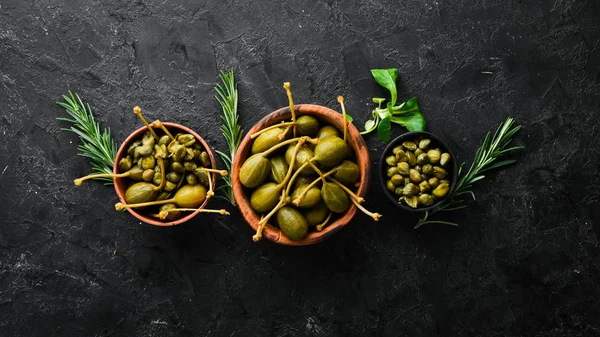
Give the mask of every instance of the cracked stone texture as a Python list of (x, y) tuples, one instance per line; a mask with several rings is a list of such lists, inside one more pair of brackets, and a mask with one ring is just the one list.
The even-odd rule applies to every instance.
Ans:
[[(599, 126), (600, 94), (600, 3), (596, 1), (449, 1), (411, 0), (398, 4), (394, 1), (133, 1), (109, 3), (97, 0), (5, 0), (0, 3), (0, 187), (0, 285), (0, 336), (600, 336), (599, 236), (600, 232)], [(514, 155), (519, 164), (491, 174), (474, 188), (478, 200), (447, 217), (461, 224), (460, 228), (432, 226), (413, 231), (415, 219), (385, 202), (377, 181), (378, 160), (385, 146), (373, 134), (365, 137), (372, 151), (372, 185), (365, 205), (385, 215), (380, 224), (359, 213), (349, 226), (324, 243), (294, 249), (269, 242), (252, 243), (252, 231), (234, 208), (230, 217), (204, 215), (174, 228), (154, 228), (113, 209), (117, 199), (112, 188), (93, 181), (75, 189), (72, 180), (91, 171), (87, 160), (77, 155), (77, 136), (60, 130), (65, 111), (53, 103), (71, 89), (90, 103), (101, 126), (110, 127), (118, 143), (141, 124), (131, 112), (133, 105), (143, 106), (149, 118), (178, 122), (194, 128), (214, 149), (224, 149), (214, 85), (219, 69), (234, 69), (239, 83), (241, 123), (246, 130), (266, 113), (287, 104), (281, 82), (292, 81), (296, 103), (315, 103), (337, 108), (336, 97), (342, 93), (357, 124), (362, 125), (372, 108), (371, 97), (386, 94), (371, 78), (369, 68), (398, 67), (400, 99), (417, 95), (429, 129), (449, 142), (460, 160), (469, 162), (487, 132), (511, 115), (524, 127), (514, 141), (528, 148)], [(224, 201), (213, 200), (212, 207), (228, 207)], [(393, 136), (403, 133), (402, 127), (393, 127)]]

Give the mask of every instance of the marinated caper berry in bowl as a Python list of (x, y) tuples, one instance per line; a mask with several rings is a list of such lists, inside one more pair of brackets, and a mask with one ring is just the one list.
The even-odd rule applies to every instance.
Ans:
[(386, 196), (396, 205), (400, 208), (408, 211), (417, 212), (427, 211), (438, 207), (451, 193), (456, 183), (457, 177), (457, 166), (455, 157), (448, 145), (438, 137), (428, 132), (409, 132), (398, 137), (390, 142), (384, 151), (380, 164), (380, 182)]

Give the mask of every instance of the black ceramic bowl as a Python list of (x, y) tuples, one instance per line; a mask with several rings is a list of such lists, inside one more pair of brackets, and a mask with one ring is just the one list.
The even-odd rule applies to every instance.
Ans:
[[(457, 181), (457, 164), (455, 155), (447, 144), (441, 139), (433, 134), (424, 131), (422, 132), (409, 132), (401, 135), (391, 141), (382, 154), (380, 161), (379, 170), (380, 184), (384, 193), (391, 202), (401, 209), (411, 212), (423, 212), (434, 209), (446, 200), (446, 199), (453, 191)], [(398, 197), (387, 189), (387, 173), (388, 165), (386, 162), (386, 157), (393, 153), (392, 152), (393, 148), (405, 141), (418, 139), (419, 138), (427, 138), (431, 139), (431, 143), (435, 146), (439, 147), (442, 153), (446, 152), (450, 154), (451, 158), (449, 163), (446, 168), (448, 174), (446, 179), (450, 179), (450, 187), (446, 196), (438, 200), (430, 206), (424, 207), (412, 208), (398, 201)]]

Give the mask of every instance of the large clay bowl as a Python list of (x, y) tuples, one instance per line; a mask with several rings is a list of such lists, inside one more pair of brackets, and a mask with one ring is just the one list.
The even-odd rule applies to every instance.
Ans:
[[(189, 213), (174, 221), (161, 220), (145, 215), (142, 210), (128, 208), (127, 211), (132, 215), (145, 223), (157, 226), (174, 226), (185, 222), (196, 216), (199, 212), (199, 210)], [(207, 143), (194, 131), (184, 126), (175, 123), (163, 122), (163, 124), (172, 134), (183, 133), (187, 133), (191, 134), (201, 143), (203, 148), (209, 155), (211, 163), (211, 168), (216, 169), (216, 164), (214, 156)], [(113, 173), (118, 174), (118, 163), (120, 159), (126, 156), (127, 150), (131, 143), (137, 139), (140, 139), (145, 131), (147, 131), (147, 127), (141, 127), (128, 136), (118, 150), (113, 169)], [(121, 202), (125, 204), (125, 192), (129, 185), (127, 178), (114, 178), (114, 184), (115, 190)], [(216, 173), (211, 174), (213, 189), (216, 187)], [(205, 208), (210, 199), (206, 199), (200, 207), (200, 209)]]
[[(258, 227), (259, 215), (251, 207), (249, 199), (249, 190), (242, 185), (239, 178), (239, 171), (242, 165), (251, 153), (252, 141), (250, 135), (264, 128), (285, 120), (291, 120), (291, 114), (288, 106), (268, 114), (251, 128), (242, 141), (234, 160), (232, 170), (232, 181), (234, 198), (245, 220), (255, 231)], [(262, 235), (269, 240), (284, 245), (299, 246), (315, 244), (328, 238), (348, 224), (356, 213), (357, 207), (352, 203), (346, 212), (336, 216), (336, 219), (320, 232), (311, 232), (303, 239), (297, 241), (289, 240), (279, 229), (267, 224)], [(348, 143), (353, 149), (361, 174), (358, 188), (354, 190), (358, 196), (365, 197), (369, 185), (370, 169), (370, 162), (368, 150), (362, 136), (353, 124), (348, 123), (347, 136)], [(295, 108), (296, 116), (310, 115), (315, 117), (325, 124), (329, 124), (337, 128), (342, 134), (344, 121), (342, 114), (329, 108), (321, 106), (308, 104), (297, 104)]]

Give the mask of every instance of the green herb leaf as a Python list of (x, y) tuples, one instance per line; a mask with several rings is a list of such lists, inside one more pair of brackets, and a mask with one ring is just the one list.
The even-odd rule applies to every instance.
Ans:
[(391, 127), (390, 120), (390, 116), (387, 116), (381, 120), (378, 127), (378, 135), (380, 139), (384, 142), (388, 142), (390, 139)]
[(366, 131), (370, 131), (376, 127), (375, 121), (373, 120), (367, 120), (364, 126)]
[(352, 123), (353, 121), (353, 119), (350, 115), (346, 114), (345, 116), (346, 120), (347, 120)]
[(390, 69), (371, 69), (371, 72), (377, 83), (389, 90), (391, 95), (391, 101), (392, 105), (396, 105), (397, 95), (396, 82), (398, 75), (398, 71), (395, 67)]
[(426, 122), (424, 118), (420, 113), (416, 112), (410, 112), (412, 113), (404, 114), (399, 116), (397, 115), (392, 115), (389, 120), (394, 123), (399, 124), (407, 128), (407, 130), (412, 132), (415, 131), (421, 131), (425, 130)]

